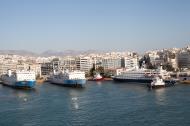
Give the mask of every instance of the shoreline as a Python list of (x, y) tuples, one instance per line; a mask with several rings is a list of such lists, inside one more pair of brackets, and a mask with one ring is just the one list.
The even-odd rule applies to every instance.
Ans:
[[(114, 79), (110, 78), (105, 78), (102, 80), (99, 81), (112, 81)], [(86, 77), (86, 80), (89, 81), (95, 81), (97, 80), (93, 80), (93, 77)]]

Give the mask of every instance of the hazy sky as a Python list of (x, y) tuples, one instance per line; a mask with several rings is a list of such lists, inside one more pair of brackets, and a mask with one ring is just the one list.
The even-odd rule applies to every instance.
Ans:
[(140, 51), (140, 52), (151, 49), (157, 49), (173, 47), (183, 47), (190, 44), (190, 0), (0, 0), (0, 50), (13, 49), (22, 49), (37, 52), (42, 52), (46, 50), (65, 50), (69, 49), (80, 50), (96, 49), (105, 50), (129, 50)]

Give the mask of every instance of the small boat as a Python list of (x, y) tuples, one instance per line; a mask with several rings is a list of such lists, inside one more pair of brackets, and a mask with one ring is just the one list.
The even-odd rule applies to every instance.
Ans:
[(179, 72), (179, 77), (180, 83), (185, 84), (190, 84), (190, 73), (188, 72), (181, 72), (180, 74)]
[(178, 80), (172, 79), (168, 80), (164, 80), (159, 76), (155, 76), (157, 77), (154, 77), (153, 81), (151, 83), (147, 84), (148, 87), (152, 89), (153, 88), (167, 87), (174, 86), (177, 81)]
[(149, 88), (156, 88), (165, 87), (165, 83), (162, 78), (158, 77), (155, 77), (152, 82), (147, 85)]
[(44, 83), (45, 79), (41, 77), (41, 78), (36, 79), (36, 83), (39, 84), (40, 84)]
[(105, 79), (98, 73), (97, 72), (94, 76), (93, 80), (96, 81), (100, 81)]
[(190, 80), (188, 79), (183, 79), (185, 80), (181, 80), (180, 83), (185, 84), (190, 84)]

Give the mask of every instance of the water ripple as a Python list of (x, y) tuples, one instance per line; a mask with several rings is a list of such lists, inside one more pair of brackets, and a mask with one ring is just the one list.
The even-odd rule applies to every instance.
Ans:
[(52, 85), (47, 83), (37, 86), (35, 91), (29, 91), (15, 90), (11, 88), (3, 87), (0, 88), (0, 126), (55, 126), (53, 125), (60, 126), (103, 126), (107, 125), (112, 126), (140, 126), (138, 125), (147, 126), (163, 126), (167, 125), (176, 126), (186, 126), (190, 124), (189, 116), (190, 114), (190, 100), (188, 97), (190, 94), (190, 87), (186, 85), (178, 85), (174, 87), (148, 91), (146, 86), (135, 84), (123, 84), (106, 81), (100, 83), (92, 82), (88, 82), (85, 89), (78, 89), (61, 87), (56, 85)]

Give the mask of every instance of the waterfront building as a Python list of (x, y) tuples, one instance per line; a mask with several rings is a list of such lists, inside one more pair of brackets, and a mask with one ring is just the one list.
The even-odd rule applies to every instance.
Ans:
[(137, 57), (133, 57), (127, 56), (129, 57), (125, 57), (121, 58), (121, 67), (129, 69), (136, 68), (138, 67), (138, 61)]
[(185, 69), (186, 68), (190, 68), (190, 52), (186, 51), (187, 52), (182, 52), (178, 54), (178, 59), (177, 57), (178, 61), (178, 64), (179, 68)]
[(80, 57), (76, 59), (76, 65), (78, 70), (83, 71), (86, 73), (89, 73), (90, 70), (93, 66), (93, 61), (91, 57)]
[(60, 62), (59, 58), (55, 58), (51, 61), (53, 68), (53, 70), (60, 70), (61, 68), (60, 69), (60, 64), (61, 60)]
[(0, 75), (5, 74), (6, 74), (9, 69), (13, 71), (14, 73), (16, 70), (17, 61), (12, 59), (13, 58), (4, 58), (0, 63)]
[(176, 53), (172, 53), (170, 52), (167, 57), (169, 57), (167, 59), (167, 63), (171, 64), (171, 65), (176, 71), (178, 68), (178, 61), (177, 54)]
[(121, 68), (121, 58), (113, 57), (104, 57), (102, 60), (102, 65), (104, 68), (105, 69), (114, 69)]
[(160, 58), (160, 57), (157, 52), (158, 51), (152, 51), (152, 52), (148, 54), (149, 58), (150, 58), (150, 62), (154, 64), (155, 63), (156, 64)]
[(97, 57), (92, 57), (94, 68), (95, 66), (95, 70), (100, 67), (102, 67), (102, 57), (97, 56), (99, 57), (95, 56)]
[(52, 72), (53, 74), (53, 64), (50, 62), (46, 63), (41, 64), (41, 75), (44, 76), (49, 76)]
[(66, 58), (62, 58), (60, 62), (60, 66), (62, 70), (67, 70), (72, 71), (77, 69), (76, 60), (74, 57), (64, 57)]
[(49, 57), (37, 57), (35, 61), (37, 62), (35, 63), (39, 63), (39, 64), (51, 62), (53, 60)]
[(41, 64), (35, 63), (33, 64), (29, 64), (29, 68), (30, 70), (35, 72), (36, 77), (41, 77), (42, 72), (41, 71)]

